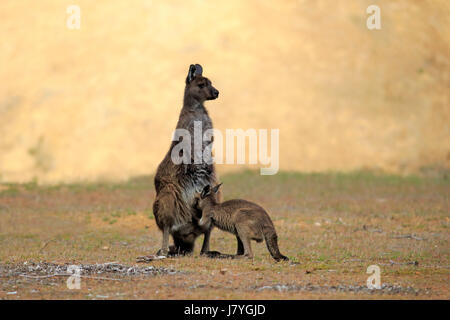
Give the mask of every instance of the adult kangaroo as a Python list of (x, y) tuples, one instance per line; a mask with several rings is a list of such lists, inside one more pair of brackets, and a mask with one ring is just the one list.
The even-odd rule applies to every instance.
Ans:
[[(199, 227), (198, 222), (201, 217), (201, 212), (195, 205), (195, 200), (196, 193), (201, 192), (206, 185), (215, 185), (217, 181), (214, 164), (210, 161), (195, 161), (194, 152), (189, 155), (183, 154), (177, 154), (187, 160), (177, 165), (172, 158), (172, 151), (179, 142), (174, 138), (168, 152), (158, 167), (154, 181), (156, 192), (156, 196), (153, 206), (153, 211), (157, 225), (163, 234), (161, 249), (156, 254), (160, 255), (189, 254), (193, 252), (195, 239), (204, 233), (204, 239), (201, 254), (208, 253), (211, 228), (206, 229)], [(212, 122), (204, 105), (205, 100), (213, 100), (218, 98), (219, 91), (212, 86), (211, 81), (202, 75), (203, 71), (200, 64), (190, 65), (186, 81), (183, 105), (176, 128), (187, 130), (192, 138), (190, 144), (192, 150), (198, 152), (194, 145), (194, 127), (198, 128), (200, 123), (202, 128), (201, 139), (206, 130), (213, 128)], [(207, 148), (210, 142), (201, 140), (201, 148), (202, 156), (204, 151), (211, 156), (211, 146)], [(169, 233), (173, 237), (174, 245), (169, 247)]]

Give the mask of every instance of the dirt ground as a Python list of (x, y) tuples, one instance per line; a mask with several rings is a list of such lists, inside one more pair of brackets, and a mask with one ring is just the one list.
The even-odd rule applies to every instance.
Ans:
[[(368, 299), (449, 299), (450, 263), (449, 259), (450, 185), (447, 173), (431, 177), (408, 176), (404, 177), (369, 172), (309, 174), (283, 172), (273, 176), (260, 176), (257, 172), (245, 171), (221, 176), (225, 199), (244, 198), (258, 202), (268, 210), (277, 228), (281, 252), (289, 257), (292, 261), (277, 263), (270, 257), (264, 244), (253, 243), (255, 260), (213, 259), (198, 256), (202, 238), (199, 238), (194, 256), (159, 260), (148, 263), (135, 263), (138, 256), (154, 254), (162, 241), (150, 208), (155, 194), (151, 177), (139, 177), (123, 183), (71, 184), (48, 186), (32, 184), (0, 184), (0, 299)], [(234, 237), (216, 229), (212, 235), (212, 249), (233, 254), (236, 246)], [(80, 289), (68, 290), (64, 270), (71, 264), (80, 265), (83, 270)], [(374, 264), (380, 266), (382, 290), (366, 289), (367, 267)]]

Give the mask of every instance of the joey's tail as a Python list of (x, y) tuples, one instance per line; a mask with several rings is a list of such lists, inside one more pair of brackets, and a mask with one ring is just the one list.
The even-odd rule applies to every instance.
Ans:
[(288, 258), (280, 253), (277, 241), (277, 235), (275, 231), (272, 227), (267, 227), (263, 228), (263, 233), (266, 243), (268, 250), (272, 256), (276, 261), (285, 260), (285, 261), (289, 260)]

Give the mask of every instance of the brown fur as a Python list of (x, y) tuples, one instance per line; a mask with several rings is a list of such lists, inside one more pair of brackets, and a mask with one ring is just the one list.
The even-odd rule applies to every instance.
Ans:
[[(205, 163), (194, 164), (194, 156), (192, 151), (191, 158), (191, 164), (174, 164), (171, 158), (171, 151), (179, 141), (173, 141), (167, 154), (158, 167), (155, 177), (156, 198), (153, 205), (153, 211), (157, 225), (163, 233), (163, 239), (161, 249), (157, 252), (162, 255), (171, 254), (188, 254), (193, 252), (195, 239), (201, 234), (205, 235), (201, 253), (209, 252), (209, 245), (210, 229), (200, 228), (198, 224), (200, 213), (198, 209), (194, 208), (196, 193), (202, 190), (204, 186), (217, 181), (214, 165)], [(187, 77), (183, 105), (176, 128), (189, 130), (193, 142), (190, 149), (194, 150), (193, 132), (194, 128), (194, 121), (201, 121), (203, 131), (212, 128), (212, 122), (204, 106), (204, 101), (216, 99), (219, 93), (211, 84), (210, 80), (202, 76), (202, 67), (198, 65), (191, 65)], [(169, 234), (173, 236), (174, 246), (168, 247)], [(203, 141), (202, 150), (209, 144)]]
[(200, 195), (197, 196), (197, 205), (202, 211), (202, 216), (199, 225), (209, 230), (212, 225), (237, 236), (237, 256), (245, 256), (249, 258), (253, 258), (251, 246), (251, 239), (259, 242), (266, 241), (267, 248), (272, 256), (276, 261), (289, 259), (280, 253), (277, 241), (277, 236), (274, 225), (267, 212), (261, 206), (245, 200), (237, 199), (226, 201), (222, 203), (218, 202), (215, 196), (219, 189), (220, 185), (218, 185), (211, 190), (210, 186), (206, 186)]

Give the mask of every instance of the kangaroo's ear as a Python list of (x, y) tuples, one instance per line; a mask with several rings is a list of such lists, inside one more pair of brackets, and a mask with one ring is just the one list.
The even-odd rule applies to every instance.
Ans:
[(203, 189), (201, 193), (201, 198), (203, 199), (207, 197), (211, 192), (211, 190), (210, 185), (206, 185)]
[(199, 75), (202, 76), (203, 70), (202, 66), (198, 64), (195, 64), (195, 75)]
[(186, 84), (188, 84), (194, 79), (196, 71), (196, 66), (192, 64), (191, 64), (189, 68), (188, 74), (186, 80)]
[(190, 66), (186, 80), (186, 84), (188, 84), (193, 80), (196, 75), (200, 75), (201, 76), (203, 72), (203, 69), (201, 65), (197, 64), (193, 65), (192, 63)]
[(213, 193), (217, 193), (220, 187), (223, 183), (219, 183), (221, 184), (216, 185), (212, 190)]

